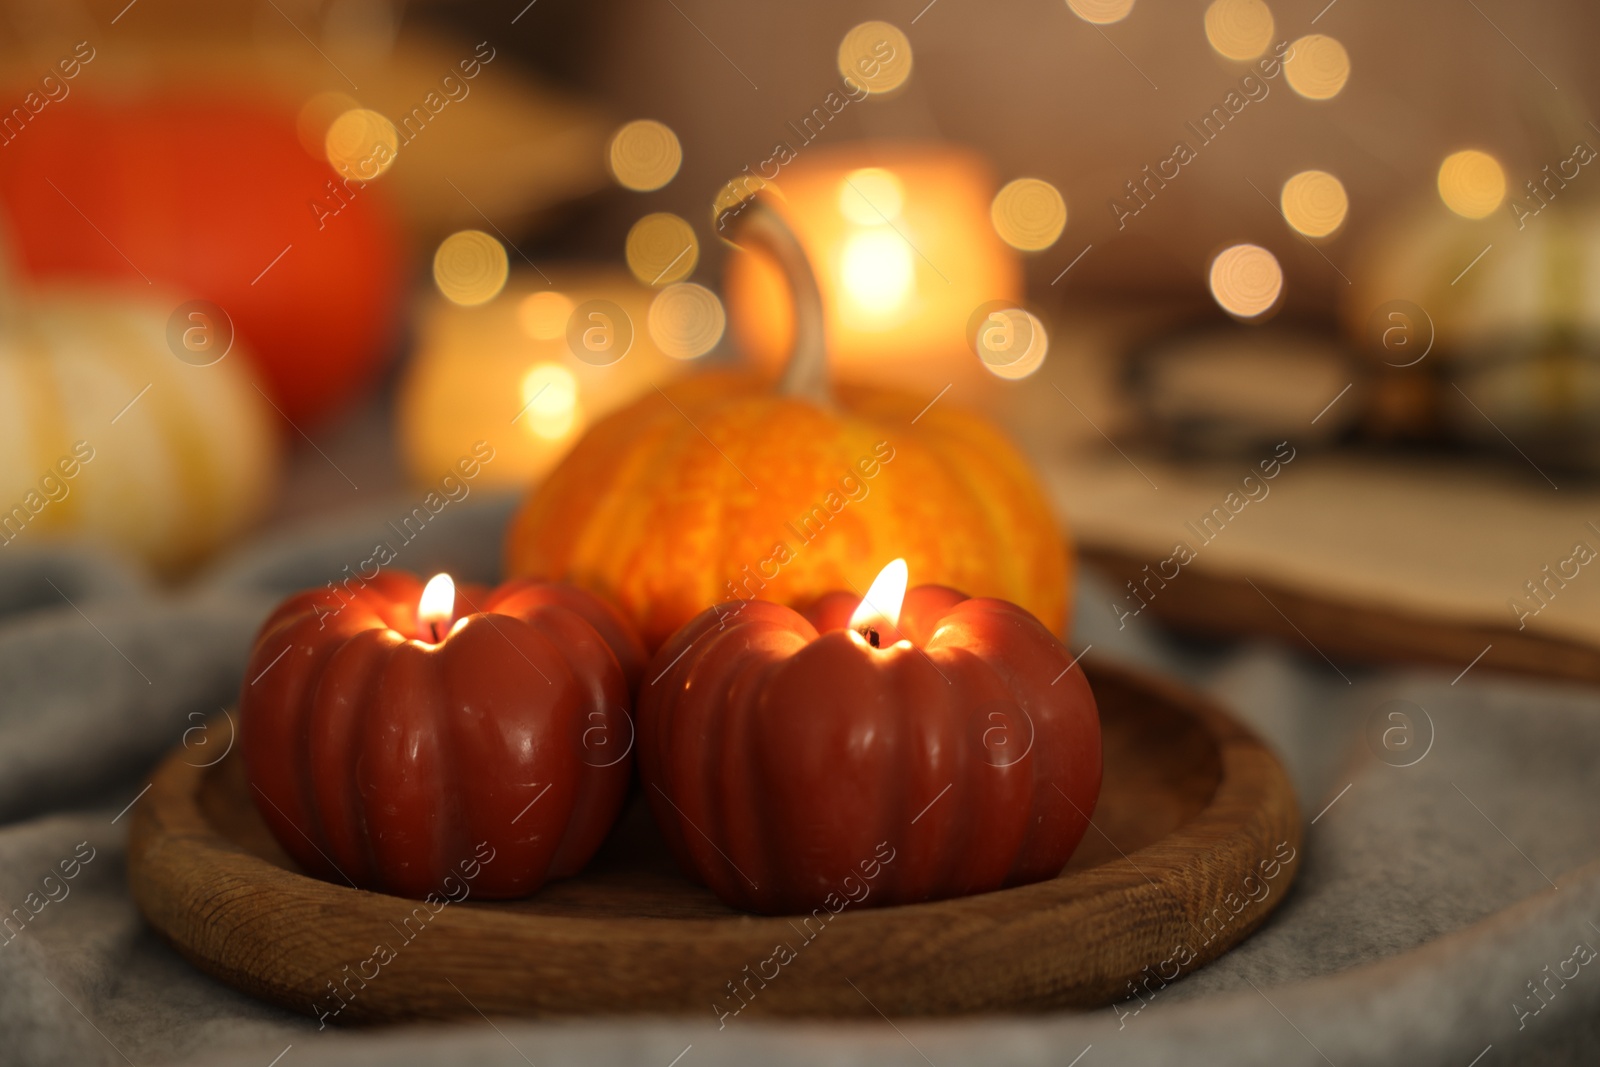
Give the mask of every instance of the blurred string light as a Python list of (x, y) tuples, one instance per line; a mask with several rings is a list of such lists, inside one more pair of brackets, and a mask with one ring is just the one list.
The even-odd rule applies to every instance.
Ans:
[(1283, 277), (1279, 263), (1268, 250), (1254, 244), (1240, 244), (1223, 249), (1212, 262), (1209, 281), (1213, 297), (1224, 310), (1240, 318), (1252, 318), (1262, 315), (1275, 305), (1282, 291)]
[(1134, 5), (1135, 0), (1067, 0), (1068, 7), (1078, 16), (1088, 22), (1098, 25), (1106, 25), (1120, 21), (1128, 16)]
[(1281, 190), (1280, 202), (1283, 213), (1292, 228), (1308, 237), (1323, 237), (1333, 233), (1343, 224), (1348, 210), (1348, 198), (1342, 183), (1333, 175), (1320, 170), (1308, 170), (1296, 174), (1286, 181)]
[(341, 115), (361, 106), (356, 99), (344, 93), (329, 91), (315, 94), (307, 100), (298, 113), (296, 123), (297, 136), (307, 153), (316, 158), (324, 158), (326, 151), (326, 135), (333, 122)]
[(1019, 178), (1005, 185), (996, 195), (991, 204), (991, 220), (998, 235), (1008, 244), (1021, 251), (1038, 251), (1051, 247), (1059, 237), (1067, 221), (1067, 209), (1063, 198), (1057, 189), (1047, 181), (1034, 178)]
[(974, 348), (984, 367), (992, 374), (1004, 380), (1020, 380), (1031, 376), (1043, 365), (1049, 346), (1047, 333), (1042, 322), (1028, 310), (1013, 307), (993, 310), (979, 326), (973, 339)]
[(528, 336), (536, 340), (553, 340), (563, 335), (575, 306), (572, 300), (564, 294), (556, 291), (542, 291), (525, 296), (518, 306), (518, 320), (521, 327)]
[(534, 364), (525, 373), (521, 382), (521, 403), (524, 410), (519, 419), (532, 434), (546, 440), (559, 440), (572, 431), (579, 418), (578, 389), (576, 378), (569, 369), (556, 362), (545, 361)]
[(667, 126), (655, 120), (642, 119), (627, 123), (616, 131), (610, 142), (608, 157), (611, 173), (619, 184), (631, 190), (645, 192), (662, 188), (675, 177), (682, 163), (682, 149), (676, 134)]
[(372, 180), (387, 171), (397, 157), (399, 140), (396, 128), (387, 117), (376, 111), (363, 108), (353, 108), (342, 113), (329, 125), (324, 141), (327, 161), (340, 173), (362, 181)]
[(507, 281), (509, 270), (508, 256), (497, 238), (477, 230), (464, 230), (451, 235), (440, 244), (434, 256), (433, 275), (440, 292), (452, 302), (465, 306), (475, 306), (485, 303), (498, 295)]
[(630, 270), (641, 282), (651, 286), (667, 285), (684, 279), (692, 273), (698, 261), (698, 241), (689, 223), (675, 214), (662, 212), (647, 215), (634, 224), (626, 238), (625, 255)]
[(1314, 100), (1330, 99), (1339, 94), (1349, 77), (1350, 65), (1348, 54), (1340, 42), (1326, 35), (1312, 34), (1300, 38), (1293, 43), (1288, 57), (1284, 63), (1284, 74), (1291, 88), (1302, 97)]
[(678, 283), (666, 287), (653, 298), (647, 316), (647, 329), (656, 346), (669, 356), (684, 360), (697, 358), (712, 350), (722, 337), (726, 324), (726, 315), (720, 299), (707, 288), (693, 283)]
[(898, 217), (904, 205), (904, 193), (902, 183), (892, 172), (881, 168), (862, 168), (852, 172), (841, 181), (838, 192), (838, 203), (841, 214), (851, 222), (864, 226), (881, 225)]
[(913, 63), (911, 45), (905, 34), (892, 24), (880, 21), (870, 21), (859, 24), (847, 32), (840, 45), (837, 57), (838, 68), (841, 74), (871, 94), (887, 94), (899, 89), (910, 78)]
[(1456, 214), (1469, 219), (1481, 219), (1495, 211), (1503, 201), (1506, 190), (1506, 181), (1503, 169), (1495, 157), (1483, 151), (1469, 149), (1452, 153), (1442, 162), (1438, 172), (1437, 183), (1440, 196), (1447, 207)]
[(1271, 11), (1263, 0), (1214, 0), (1206, 10), (1204, 18), (1205, 31), (1210, 44), (1220, 55), (1233, 60), (1250, 60), (1261, 56), (1271, 44), (1275, 27)]

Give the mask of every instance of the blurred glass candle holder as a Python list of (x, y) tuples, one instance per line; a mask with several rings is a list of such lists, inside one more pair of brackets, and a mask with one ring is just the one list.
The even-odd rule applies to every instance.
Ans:
[[(738, 201), (769, 185), (776, 194), (770, 201), (796, 235), (814, 267), (822, 297), (831, 373), (836, 379), (940, 388), (953, 382), (978, 385), (990, 378), (969, 342), (969, 319), (980, 306), (999, 303), (1021, 305), (1023, 276), (1017, 254), (997, 235), (990, 212), (999, 182), (987, 162), (972, 151), (946, 144), (861, 142), (799, 155), (770, 182), (745, 173), (723, 187), (715, 206), (725, 227), (736, 213)], [(790, 350), (795, 328), (794, 302), (779, 266), (765, 250), (751, 247), (728, 257), (724, 285), (736, 346), (760, 367), (775, 370)]]
[(495, 461), (482, 469), (489, 486), (522, 487), (551, 470), (594, 420), (671, 380), (718, 343), (724, 321), (720, 300), (708, 290), (686, 282), (655, 291), (636, 282), (625, 270), (556, 266), (546, 271), (564, 284), (553, 287), (534, 271), (513, 272), (494, 298), (468, 307), (436, 294), (421, 310), (417, 347), (399, 388), (397, 417), (400, 451), (409, 476), (420, 482), (434, 481), (480, 440), (496, 449)]

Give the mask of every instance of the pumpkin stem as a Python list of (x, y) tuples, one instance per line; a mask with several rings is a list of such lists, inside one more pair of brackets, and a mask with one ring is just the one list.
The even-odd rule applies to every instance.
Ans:
[(739, 215), (738, 233), (742, 241), (764, 250), (776, 260), (788, 284), (794, 304), (794, 338), (784, 373), (778, 385), (778, 392), (807, 399), (824, 406), (831, 405), (827, 374), (827, 352), (823, 303), (815, 272), (802, 245), (792, 229), (764, 195), (758, 193), (721, 213), (718, 223), (720, 229)]

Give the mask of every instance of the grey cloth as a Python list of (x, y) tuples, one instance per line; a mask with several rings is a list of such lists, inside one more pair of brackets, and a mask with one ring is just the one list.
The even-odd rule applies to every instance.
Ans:
[[(316, 1022), (250, 999), (196, 972), (144, 925), (125, 888), (125, 817), (155, 762), (201, 718), (234, 701), (253, 630), (281, 595), (335, 579), (393, 535), (380, 508), (371, 515), (313, 526), (249, 547), (176, 592), (154, 588), (131, 571), (84, 551), (0, 552), (0, 909), (38, 908), (18, 934), (0, 942), (0, 1064), (422, 1064), (857, 1064), (1255, 1064), (1555, 1064), (1600, 1062), (1600, 960), (1578, 964), (1580, 944), (1600, 950), (1600, 701), (1591, 690), (1496, 677), (1478, 668), (1452, 683), (1452, 672), (1336, 670), (1311, 650), (1183, 645), (1137, 624), (1120, 631), (1093, 576), (1082, 582), (1074, 647), (1182, 677), (1224, 701), (1274, 745), (1293, 775), (1308, 825), (1301, 876), (1257, 935), (1197, 973), (1106, 1011), (932, 1020), (777, 1022), (737, 1017), (719, 1032), (711, 1011), (684, 1019), (635, 1018), (318, 1030)], [(400, 551), (396, 567), (493, 579), (510, 502), (482, 497), (449, 508)], [(1432, 721), (1432, 747), (1411, 767), (1378, 742), (1393, 700), (1407, 701), (1418, 748), (1424, 721)]]

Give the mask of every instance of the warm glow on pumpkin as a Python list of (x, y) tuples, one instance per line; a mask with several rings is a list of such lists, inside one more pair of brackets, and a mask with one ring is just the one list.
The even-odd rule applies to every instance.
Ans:
[(877, 630), (882, 629), (892, 630), (897, 628), (909, 577), (908, 566), (905, 559), (899, 558), (888, 563), (874, 580), (849, 621), (849, 630), (871, 643), (873, 647), (878, 647)]
[(447, 573), (441, 573), (436, 575), (426, 584), (420, 597), (417, 617), (420, 628), (434, 644), (440, 641), (454, 612), (455, 589), (453, 581)]
[[(945, 398), (927, 407), (937, 388), (915, 396), (876, 390), (852, 391), (850, 403), (828, 407), (769, 392), (764, 379), (695, 373), (595, 422), (551, 474), (535, 483), (506, 536), (506, 573), (582, 582), (618, 603), (655, 649), (708, 606), (730, 599), (728, 580), (737, 573), (735, 592), (790, 606), (810, 604), (834, 589), (866, 590), (875, 573), (867, 562), (903, 557), (921, 581), (1017, 602), (1058, 633), (1065, 623), (1073, 560), (1043, 492), (1021, 455), (991, 426)], [(871, 494), (833, 515), (842, 472), (853, 469)], [(775, 539), (791, 553), (773, 578)], [(974, 374), (985, 373), (969, 353)]]

